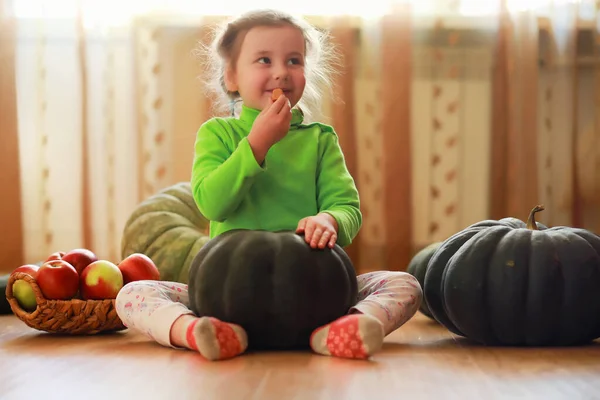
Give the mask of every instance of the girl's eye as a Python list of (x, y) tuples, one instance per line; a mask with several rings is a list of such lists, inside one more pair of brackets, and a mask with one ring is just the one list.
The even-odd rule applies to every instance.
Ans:
[(301, 64), (301, 60), (297, 58), (293, 58), (289, 60), (290, 62), (291, 63), (296, 65)]
[(261, 63), (270, 63), (270, 59), (267, 57), (262, 57), (260, 58), (259, 58), (258, 62)]

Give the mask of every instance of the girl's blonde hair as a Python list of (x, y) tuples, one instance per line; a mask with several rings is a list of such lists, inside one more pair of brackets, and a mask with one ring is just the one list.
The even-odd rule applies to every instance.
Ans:
[(320, 110), (322, 97), (321, 91), (326, 88), (332, 91), (331, 79), (337, 59), (337, 54), (330, 42), (327, 34), (317, 29), (302, 19), (281, 11), (273, 10), (255, 10), (243, 14), (214, 30), (212, 43), (208, 46), (200, 46), (198, 53), (206, 67), (207, 78), (205, 83), (208, 89), (215, 94), (215, 111), (233, 113), (233, 105), (241, 100), (238, 92), (227, 92), (224, 76), (227, 66), (235, 67), (241, 43), (246, 32), (255, 27), (264, 26), (279, 26), (287, 24), (297, 28), (301, 31), (304, 37), (306, 46), (305, 67), (306, 86), (302, 97), (297, 106), (308, 118), (316, 111)]

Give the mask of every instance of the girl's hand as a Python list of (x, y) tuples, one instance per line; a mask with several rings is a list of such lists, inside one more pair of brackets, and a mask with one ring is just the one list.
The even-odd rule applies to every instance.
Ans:
[(330, 249), (335, 245), (337, 238), (337, 229), (338, 231), (337, 221), (329, 214), (325, 213), (321, 213), (314, 216), (304, 218), (299, 221), (296, 233), (304, 233), (306, 242), (309, 243), (312, 248), (318, 248), (323, 249), (327, 245)]
[(289, 130), (292, 116), (290, 101), (282, 94), (276, 101), (270, 100), (266, 107), (260, 113), (255, 120), (248, 138), (250, 145), (259, 164), (263, 162), (269, 149), (276, 143), (285, 137)]

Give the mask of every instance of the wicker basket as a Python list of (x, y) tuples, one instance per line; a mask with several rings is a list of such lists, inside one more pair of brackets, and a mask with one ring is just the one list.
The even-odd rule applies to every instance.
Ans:
[[(126, 329), (116, 312), (115, 299), (97, 300), (83, 300), (79, 299), (63, 300), (49, 300), (44, 298), (42, 293), (34, 278), (23, 272), (18, 272), (10, 275), (6, 291), (6, 297), (14, 314), (29, 326), (35, 329), (52, 333), (57, 333), (79, 335), (92, 334), (122, 330)], [(24, 280), (31, 284), (37, 300), (37, 308), (31, 312), (27, 312), (20, 307), (12, 292), (13, 282), (20, 279)]]

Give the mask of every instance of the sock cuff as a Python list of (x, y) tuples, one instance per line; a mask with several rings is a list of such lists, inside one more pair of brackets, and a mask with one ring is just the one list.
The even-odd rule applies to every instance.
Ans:
[(198, 351), (198, 346), (196, 342), (196, 338), (194, 332), (195, 327), (199, 320), (198, 318), (194, 318), (194, 319), (188, 326), (186, 330), (185, 337), (186, 341), (191, 348), (196, 351)]

